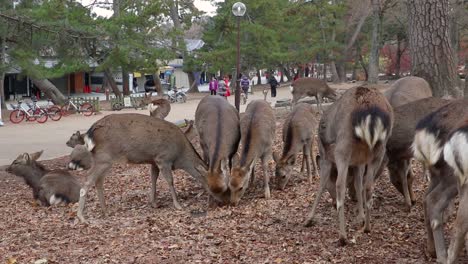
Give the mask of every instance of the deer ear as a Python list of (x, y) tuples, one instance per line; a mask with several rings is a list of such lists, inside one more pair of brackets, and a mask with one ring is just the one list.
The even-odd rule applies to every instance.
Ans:
[(29, 154), (28, 155), (28, 156), (30, 159), (35, 161), (42, 155), (43, 151), (42, 149), (41, 151)]

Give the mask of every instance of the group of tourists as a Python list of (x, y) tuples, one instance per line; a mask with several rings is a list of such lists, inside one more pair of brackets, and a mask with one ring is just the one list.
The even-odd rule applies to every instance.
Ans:
[[(213, 76), (209, 83), (209, 89), (211, 95), (218, 95), (226, 97), (230, 96), (231, 92), (229, 86), (229, 81), (230, 81), (228, 77), (223, 77), (225, 78), (219, 77), (217, 78)], [(246, 75), (242, 75), (240, 80), (240, 84), (243, 94), (247, 98), (251, 80)], [(270, 74), (267, 80), (270, 85), (271, 91), (271, 97), (276, 97), (276, 89), (279, 85), (278, 81), (273, 74)]]

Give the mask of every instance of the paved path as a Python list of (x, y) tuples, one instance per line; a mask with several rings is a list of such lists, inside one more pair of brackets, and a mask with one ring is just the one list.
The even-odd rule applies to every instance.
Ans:
[[(5, 165), (9, 164), (20, 154), (26, 152), (32, 152), (44, 150), (43, 159), (50, 159), (66, 155), (71, 152), (71, 148), (67, 147), (65, 144), (71, 134), (78, 130), (85, 131), (96, 121), (106, 115), (112, 114), (129, 113), (137, 113), (148, 114), (148, 110), (124, 109), (118, 112), (110, 111), (103, 111), (101, 114), (89, 117), (78, 115), (63, 117), (59, 122), (48, 121), (44, 124), (39, 124), (36, 122), (23, 122), (20, 124), (13, 124), (7, 121), (4, 127), (0, 127), (0, 165)], [(193, 119), (195, 111), (200, 99), (189, 100), (183, 104), (172, 104), (170, 113), (166, 120), (173, 122), (184, 119)], [(278, 89), (277, 99), (291, 98), (291, 94), (288, 86), (283, 86)], [(254, 99), (263, 99), (263, 93), (257, 90), (254, 95), (249, 95), (249, 100)], [(234, 105), (234, 96), (230, 96), (229, 101)], [(245, 111), (245, 105), (241, 105), (241, 112)], [(267, 100), (273, 102), (272, 98), (268, 97)]]

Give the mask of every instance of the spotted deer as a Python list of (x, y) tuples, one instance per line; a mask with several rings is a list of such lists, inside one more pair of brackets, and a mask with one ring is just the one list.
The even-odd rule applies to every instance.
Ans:
[[(462, 204), (466, 199), (464, 176), (465, 171), (461, 171), (466, 167), (466, 158), (464, 154), (466, 153), (465, 134), (463, 130), (465, 124), (463, 123), (468, 117), (468, 100), (464, 99), (454, 101), (429, 114), (419, 121), (417, 125), (412, 147), (414, 152), (414, 157), (418, 160), (423, 162), (429, 170), (431, 179), (424, 198), (424, 205), (425, 221), (427, 233), (427, 250), (430, 255), (437, 257), (437, 261), (441, 263), (455, 263), (461, 244), (460, 237), (466, 230), (466, 204)], [(461, 201), (455, 227), (455, 233), (449, 253), (449, 257), (447, 260), (447, 253), (444, 240), (443, 219), (443, 213), (451, 201), (455, 198), (460, 189)]]
[[(337, 203), (339, 230), (339, 239), (340, 245), (345, 245), (347, 241), (344, 210), (345, 194), (348, 181), (348, 172), (350, 167), (354, 170), (353, 175), (358, 208), (358, 222), (364, 222), (364, 231), (370, 232), (370, 213), (372, 206), (372, 198), (375, 174), (381, 163), (385, 152), (385, 146), (392, 131), (393, 123), (393, 109), (383, 95), (375, 89), (360, 86), (349, 89), (332, 105), (325, 111), (319, 123), (319, 129), (320, 177), (320, 188), (306, 222), (306, 226), (310, 226), (313, 222), (315, 210), (323, 192), (326, 188)], [(337, 172), (336, 184), (332, 182), (330, 178), (333, 166), (336, 166)]]
[(105, 205), (103, 189), (103, 184), (105, 175), (114, 162), (121, 161), (136, 164), (151, 164), (151, 180), (152, 184), (150, 196), (150, 202), (154, 205), (156, 194), (156, 184), (160, 172), (168, 183), (174, 207), (178, 209), (182, 209), (177, 197), (173, 182), (172, 170), (179, 169), (185, 170), (199, 182), (206, 189), (206, 182), (207, 166), (180, 129), (174, 124), (161, 119), (139, 114), (113, 114), (96, 121), (87, 132), (84, 138), (86, 147), (92, 154), (94, 164), (90, 170), (86, 182), (80, 192), (79, 206), (77, 216), (81, 221), (85, 223), (84, 212), (86, 198), (89, 188), (95, 185), (103, 214), (105, 214)]
[[(315, 115), (315, 111), (310, 104), (304, 103), (300, 103), (295, 105), (294, 109), (287, 117), (283, 126), (283, 150), (280, 158), (277, 152), (273, 152), (273, 156), (276, 166), (275, 174), (277, 179), (279, 189), (283, 190), (285, 187), (291, 176), (293, 167), (296, 162), (296, 157), (299, 152), (302, 151), (304, 156), (303, 163), (306, 164), (309, 183), (313, 182), (311, 177), (317, 173), (317, 167), (315, 162), (315, 158), (312, 158), (312, 151), (314, 139), (314, 131), (316, 126)], [(313, 167), (313, 174), (311, 170), (311, 162)]]
[(336, 100), (337, 96), (336, 92), (331, 88), (327, 85), (326, 81), (320, 79), (309, 77), (301, 78), (296, 80), (291, 84), (293, 97), (292, 101), (292, 105), (296, 104), (301, 98), (309, 96), (310, 97), (315, 96), (317, 103), (318, 111), (322, 112), (321, 102), (324, 97), (334, 100)]
[(236, 109), (226, 100), (219, 96), (206, 96), (200, 102), (195, 113), (195, 126), (199, 136), (204, 160), (208, 163), (208, 172), (206, 180), (209, 188), (217, 200), (223, 202), (228, 202), (230, 197), (228, 186), (230, 177), (230, 170), (232, 166), (232, 159), (237, 151), (240, 139), (240, 128), (239, 115)]
[(36, 160), (42, 155), (43, 151), (34, 153), (24, 153), (20, 155), (14, 160), (12, 164), (6, 167), (6, 171), (23, 178), (28, 186), (32, 188), (34, 199), (39, 201), (43, 205), (47, 206), (51, 205), (55, 205), (63, 202), (68, 203), (73, 203), (77, 202), (79, 198), (80, 184), (78, 180), (73, 177), (70, 173), (64, 170), (48, 170)]
[(268, 170), (268, 162), (272, 157), (272, 147), (275, 134), (275, 114), (269, 103), (263, 100), (253, 100), (248, 105), (244, 115), (242, 115), (240, 123), (241, 135), (241, 147), (239, 164), (232, 169), (229, 187), (231, 194), (231, 203), (237, 205), (248, 187), (257, 159), (261, 159), (262, 166), (264, 177), (264, 190), (265, 198), (270, 199), (270, 193), (269, 182), (270, 176)]

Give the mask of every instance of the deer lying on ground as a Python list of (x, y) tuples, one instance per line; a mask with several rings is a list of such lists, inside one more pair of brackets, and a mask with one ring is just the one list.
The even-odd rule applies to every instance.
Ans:
[[(456, 233), (452, 241), (450, 257), (448, 262), (443, 231), (443, 214), (452, 199), (456, 197), (458, 190), (457, 182), (460, 181), (461, 198), (461, 202), (465, 201), (466, 197), (464, 182), (464, 176), (460, 174), (459, 169), (464, 169), (466, 165), (466, 147), (463, 135), (462, 131), (463, 123), (468, 117), (468, 99), (453, 101), (446, 105), (431, 113), (419, 121), (417, 125), (413, 143), (414, 157), (418, 160), (424, 162), (430, 171), (431, 180), (425, 195), (424, 204), (425, 221), (428, 238), (427, 243), (427, 250), (430, 255), (437, 257), (437, 261), (441, 263), (454, 263), (460, 247), (459, 239), (460, 231), (465, 230), (467, 220), (463, 219), (466, 214), (466, 204), (460, 203), (459, 214), (457, 218), (456, 229)], [(456, 131), (451, 137), (450, 132), (454, 130)], [(444, 144), (449, 143), (444, 151)], [(451, 167), (455, 166), (455, 174)], [(444, 159), (444, 155), (448, 163)], [(459, 128), (462, 130), (455, 130)]]
[(232, 159), (238, 148), (240, 138), (239, 115), (236, 109), (226, 100), (219, 96), (206, 96), (200, 102), (195, 113), (195, 126), (200, 138), (200, 143), (204, 159), (208, 164), (207, 185), (217, 200), (224, 202), (228, 202), (229, 197), (228, 186), (230, 175), (230, 170), (232, 166)]
[[(313, 174), (317, 173), (317, 168), (312, 152), (314, 138), (315, 120), (315, 112), (311, 105), (304, 103), (298, 103), (294, 108), (285, 121), (283, 128), (283, 150), (281, 158), (276, 152), (273, 152), (273, 157), (276, 164), (276, 176), (278, 183), (278, 188), (284, 190), (285, 187), (291, 176), (293, 167), (295, 164), (297, 154), (302, 150), (304, 156), (303, 163), (306, 164), (309, 183), (311, 183)], [(313, 166), (313, 173), (311, 173), (311, 162)]]
[(163, 98), (158, 99), (154, 100), (148, 105), (149, 113), (150, 111), (150, 116), (159, 118), (164, 120), (170, 112), (171, 110), (171, 106), (169, 101)]
[(83, 222), (85, 221), (83, 213), (84, 211), (87, 192), (92, 185), (96, 185), (97, 193), (103, 214), (105, 214), (105, 205), (103, 189), (104, 176), (115, 161), (124, 161), (135, 164), (150, 164), (152, 187), (149, 201), (154, 205), (156, 194), (156, 184), (160, 172), (168, 183), (174, 206), (177, 210), (182, 208), (178, 201), (173, 182), (172, 170), (181, 169), (186, 171), (202, 184), (206, 190), (206, 181), (207, 167), (192, 145), (179, 128), (174, 124), (161, 119), (139, 114), (113, 114), (105, 117), (94, 123), (85, 135), (85, 145), (92, 154), (94, 164), (83, 187), (80, 191), (79, 207), (77, 216)]
[(326, 81), (310, 77), (300, 78), (296, 80), (291, 84), (292, 88), (292, 96), (293, 94), (292, 105), (297, 103), (299, 99), (309, 96), (310, 97), (315, 96), (317, 103), (318, 111), (322, 112), (321, 102), (323, 97), (330, 98), (328, 99), (336, 100), (337, 96), (336, 92), (327, 85)]
[(70, 160), (71, 160), (68, 165), (68, 169), (73, 170), (87, 170), (91, 168), (92, 164), (92, 154), (87, 149), (84, 145), (76, 145), (72, 151), (70, 155)]
[(77, 145), (83, 145), (85, 144), (84, 139), (84, 134), (81, 134), (80, 131), (78, 131), (74, 133), (66, 143), (67, 146), (73, 148)]
[(240, 121), (241, 137), (241, 142), (242, 148), (240, 152), (240, 157), (239, 164), (232, 169), (231, 174), (231, 178), (229, 184), (229, 188), (231, 192), (231, 203), (238, 204), (238, 203), (248, 187), (257, 159), (261, 159), (264, 177), (264, 190), (265, 198), (269, 199), (270, 195), (269, 180), (270, 176), (268, 170), (268, 161), (271, 160), (273, 143), (275, 135), (275, 114), (269, 103), (263, 100), (254, 100), (249, 103), (245, 112)]
[(33, 154), (24, 153), (18, 156), (11, 165), (6, 168), (6, 171), (23, 178), (28, 186), (32, 187), (34, 199), (39, 201), (41, 204), (46, 206), (59, 204), (63, 202), (68, 203), (74, 203), (78, 201), (79, 197), (80, 185), (79, 181), (72, 176), (69, 172), (62, 170), (55, 170), (49, 171), (36, 160), (42, 155), (43, 151), (32, 153)]
[(453, 131), (452, 131), (444, 147), (443, 155), (446, 162), (453, 170), (457, 180), (460, 199), (458, 211), (453, 233), (453, 234), (448, 252), (447, 264), (455, 263), (462, 248), (465, 242), (465, 238), (468, 231), (468, 151), (468, 116), (465, 114), (464, 121)]
[(386, 157), (382, 163), (380, 172), (387, 165), (391, 182), (404, 197), (407, 211), (410, 211), (412, 205), (415, 201), (413, 190), (412, 191), (413, 173), (411, 167), (411, 161), (413, 154), (411, 147), (414, 137), (416, 125), (418, 121), (430, 113), (451, 102), (440, 98), (431, 97), (419, 100), (394, 108), (394, 117), (395, 121), (392, 133), (386, 145)]
[[(306, 227), (312, 224), (315, 211), (324, 189), (327, 188), (334, 199), (335, 194), (339, 221), (339, 240), (341, 245), (345, 245), (347, 241), (344, 212), (345, 193), (348, 180), (348, 171), (350, 167), (354, 170), (353, 174), (359, 212), (358, 217), (358, 222), (364, 222), (364, 231), (370, 232), (370, 212), (372, 205), (372, 198), (375, 172), (379, 168), (384, 155), (386, 143), (391, 134), (393, 125), (393, 109), (382, 94), (374, 88), (354, 87), (345, 92), (340, 99), (328, 108), (322, 116), (319, 125), (319, 142), (320, 164), (321, 171), (319, 192), (306, 222)], [(332, 188), (336, 185), (329, 181), (334, 165), (337, 169), (336, 192)]]
[(422, 78), (418, 77), (410, 76), (401, 78), (394, 82), (384, 93), (385, 96), (391, 105), (395, 108), (413, 101), (429, 97), (432, 97), (432, 91), (429, 83)]

